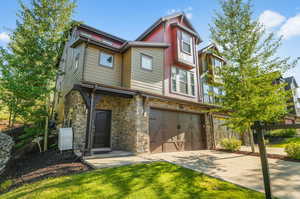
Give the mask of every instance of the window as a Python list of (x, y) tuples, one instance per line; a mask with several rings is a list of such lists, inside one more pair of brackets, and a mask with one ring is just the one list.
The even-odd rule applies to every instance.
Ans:
[(192, 41), (191, 36), (186, 33), (182, 32), (181, 36), (183, 37), (181, 39), (182, 51), (186, 53), (191, 54), (191, 45), (192, 47), (191, 42)]
[(141, 68), (148, 70), (152, 70), (153, 68), (153, 58), (149, 56), (142, 54), (141, 55)]
[(176, 67), (172, 67), (171, 76), (172, 91), (178, 93), (187, 94), (185, 95), (195, 96), (195, 86), (194, 82), (195, 78), (194, 73)]
[(79, 58), (80, 54), (78, 52), (75, 58), (74, 69), (75, 70), (77, 70), (79, 65)]
[(215, 68), (218, 68), (222, 67), (222, 61), (220, 59), (214, 58), (213, 59), (213, 64)]
[(224, 96), (224, 92), (222, 88), (220, 87), (216, 87), (209, 84), (208, 81), (207, 76), (204, 76), (202, 79), (202, 83), (203, 97), (203, 101), (204, 103), (215, 104), (219, 104), (223, 101), (222, 100), (220, 97), (220, 96)]
[(100, 65), (112, 68), (113, 66), (113, 55), (102, 52), (100, 54), (100, 59), (99, 63)]

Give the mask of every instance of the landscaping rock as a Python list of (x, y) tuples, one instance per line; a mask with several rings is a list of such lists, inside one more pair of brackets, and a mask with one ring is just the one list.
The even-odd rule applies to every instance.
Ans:
[(0, 134), (0, 174), (2, 174), (3, 173), (6, 166), (11, 156), (11, 151), (14, 144), (14, 143), (13, 139), (9, 136), (5, 134), (1, 133)]

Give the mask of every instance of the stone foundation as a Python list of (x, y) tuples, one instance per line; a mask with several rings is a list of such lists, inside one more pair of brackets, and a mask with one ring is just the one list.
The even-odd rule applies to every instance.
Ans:
[[(186, 112), (199, 113), (204, 118), (207, 144), (206, 144), (208, 149), (214, 148), (214, 137), (211, 125), (211, 117), (200, 107), (196, 105), (157, 99), (153, 99), (141, 96), (138, 95), (132, 98), (126, 98), (104, 95), (96, 105), (96, 110), (107, 110), (111, 111), (112, 118), (111, 125), (111, 146), (112, 150), (121, 150), (130, 151), (138, 153), (145, 153), (150, 152), (149, 123), (150, 108), (160, 108)], [(87, 117), (88, 111), (83, 100), (83, 99), (78, 91), (73, 91), (66, 97), (65, 104), (65, 121), (64, 119), (65, 126), (72, 126), (74, 134), (74, 149), (84, 150), (86, 138)]]
[(73, 131), (73, 146), (74, 150), (84, 151), (86, 140), (87, 117), (88, 113), (88, 109), (87, 109), (84, 101), (81, 95), (78, 91), (72, 91), (66, 96), (65, 105), (65, 110), (64, 116), (65, 114), (64, 123), (64, 127), (72, 127)]

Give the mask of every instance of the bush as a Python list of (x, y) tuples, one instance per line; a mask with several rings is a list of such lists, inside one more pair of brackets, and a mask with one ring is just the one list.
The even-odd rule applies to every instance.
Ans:
[(242, 142), (240, 140), (233, 138), (230, 139), (226, 138), (227, 139), (223, 139), (220, 144), (222, 147), (223, 148), (226, 150), (232, 151), (232, 152), (240, 150), (240, 149)]
[(12, 186), (13, 182), (12, 180), (8, 180), (4, 181), (4, 182), (0, 184), (0, 192), (5, 192), (6, 191)]
[(296, 159), (300, 160), (300, 143), (292, 142), (293, 143), (288, 143), (285, 147), (285, 152), (287, 153), (288, 157), (295, 159)]
[(297, 133), (296, 129), (281, 129), (279, 130), (274, 130), (267, 133), (266, 136), (269, 137), (287, 138), (294, 137)]

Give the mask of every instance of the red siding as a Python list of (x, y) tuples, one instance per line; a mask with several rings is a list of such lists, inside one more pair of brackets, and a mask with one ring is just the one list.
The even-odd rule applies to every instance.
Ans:
[(163, 26), (162, 24), (160, 25), (153, 30), (152, 33), (147, 36), (144, 40), (144, 41), (159, 42), (163, 42), (164, 37), (163, 32)]
[(91, 35), (93, 39), (101, 41), (101, 40), (105, 40), (106, 41), (111, 42), (114, 47), (120, 47), (123, 43), (119, 41), (115, 40), (112, 39), (98, 34), (91, 32), (87, 30), (78, 29), (80, 30), (78, 31)]
[[(197, 90), (196, 97), (190, 97), (171, 92), (171, 67), (173, 66), (177, 66), (182, 67), (186, 69), (188, 69), (187, 65), (178, 62), (178, 53), (177, 48), (178, 50), (177, 41), (177, 36), (178, 28), (170, 25), (171, 24), (175, 22), (176, 22), (180, 23), (180, 17), (179, 17), (168, 20), (169, 21), (165, 22), (165, 26), (162, 24), (150, 33), (143, 41), (160, 42), (162, 42), (170, 44), (169, 48), (165, 49), (165, 55), (164, 78), (164, 93), (165, 95), (179, 98), (192, 101), (199, 101), (198, 94), (198, 89), (195, 90)], [(180, 24), (188, 27), (186, 23), (184, 22)], [(194, 54), (195, 59), (197, 59), (197, 54), (195, 52)], [(198, 88), (198, 79), (196, 82), (196, 88)], [(198, 73), (194, 75), (198, 78)], [(196, 52), (195, 49), (192, 51)], [(195, 48), (195, 44), (194, 47)]]

